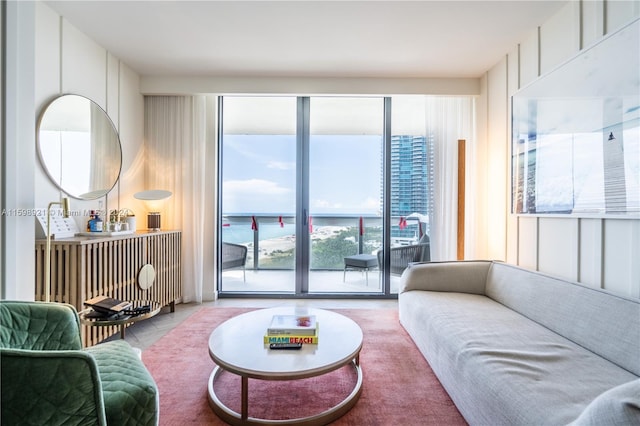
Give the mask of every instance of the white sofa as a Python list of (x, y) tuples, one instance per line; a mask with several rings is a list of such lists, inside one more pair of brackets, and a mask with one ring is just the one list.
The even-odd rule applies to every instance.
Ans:
[(506, 264), (488, 261), (414, 263), (402, 275), (399, 297), (399, 315), (401, 323), (410, 335), (466, 420), (472, 425), (617, 425), (640, 424), (640, 300), (628, 298)]

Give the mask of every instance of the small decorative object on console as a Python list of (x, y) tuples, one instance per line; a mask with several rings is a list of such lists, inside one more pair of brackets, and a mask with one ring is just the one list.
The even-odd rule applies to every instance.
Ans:
[(112, 298), (105, 296), (99, 296), (88, 300), (84, 302), (85, 305), (92, 308), (94, 311), (108, 315), (112, 315), (116, 314), (125, 313), (131, 306), (131, 302), (122, 301)]
[(123, 311), (125, 315), (137, 316), (140, 315), (148, 313), (151, 311), (151, 305), (146, 305), (142, 306), (136, 307), (132, 309), (127, 309)]

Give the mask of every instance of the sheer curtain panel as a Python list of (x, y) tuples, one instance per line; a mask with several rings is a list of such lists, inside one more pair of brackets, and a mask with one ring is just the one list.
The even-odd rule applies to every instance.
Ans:
[(204, 241), (205, 237), (205, 165), (206, 143), (207, 105), (205, 96), (145, 96), (145, 148), (146, 152), (145, 175), (146, 189), (160, 189), (172, 191), (173, 195), (161, 207), (162, 229), (176, 229), (182, 231), (182, 266), (183, 302), (203, 302)]
[[(466, 139), (466, 172), (467, 179), (474, 174), (471, 168), (475, 161), (475, 101), (473, 97), (446, 97), (430, 96), (425, 98), (426, 106), (426, 119), (427, 133), (434, 135), (435, 166), (433, 195), (434, 199), (432, 215), (430, 219), (431, 227), (431, 259), (435, 261), (453, 260), (457, 259), (457, 201), (458, 139)], [(466, 198), (466, 225), (474, 223), (475, 205), (471, 197)], [(475, 243), (469, 240), (474, 238), (469, 226), (465, 242), (466, 258), (473, 258), (474, 254), (471, 250)]]

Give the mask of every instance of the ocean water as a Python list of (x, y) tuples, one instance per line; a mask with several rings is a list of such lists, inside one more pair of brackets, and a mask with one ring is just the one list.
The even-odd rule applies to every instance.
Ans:
[[(239, 244), (243, 244), (252, 243), (254, 240), (254, 232), (251, 228), (251, 222), (235, 222), (231, 221), (224, 223), (222, 230), (223, 241)], [(270, 224), (268, 223), (259, 223), (259, 236), (260, 240), (273, 239), (295, 234), (295, 224), (289, 224), (285, 223), (283, 228), (277, 223)]]

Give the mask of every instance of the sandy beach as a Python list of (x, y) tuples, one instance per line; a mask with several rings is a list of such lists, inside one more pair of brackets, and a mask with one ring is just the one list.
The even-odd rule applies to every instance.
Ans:
[[(260, 241), (259, 249), (262, 256), (268, 256), (275, 251), (287, 251), (295, 248), (296, 239), (294, 234), (276, 238), (268, 239)], [(322, 226), (315, 229), (311, 235), (311, 240), (320, 240), (332, 237), (341, 231), (349, 228), (341, 226)], [(246, 244), (250, 249), (253, 247), (253, 243)]]

